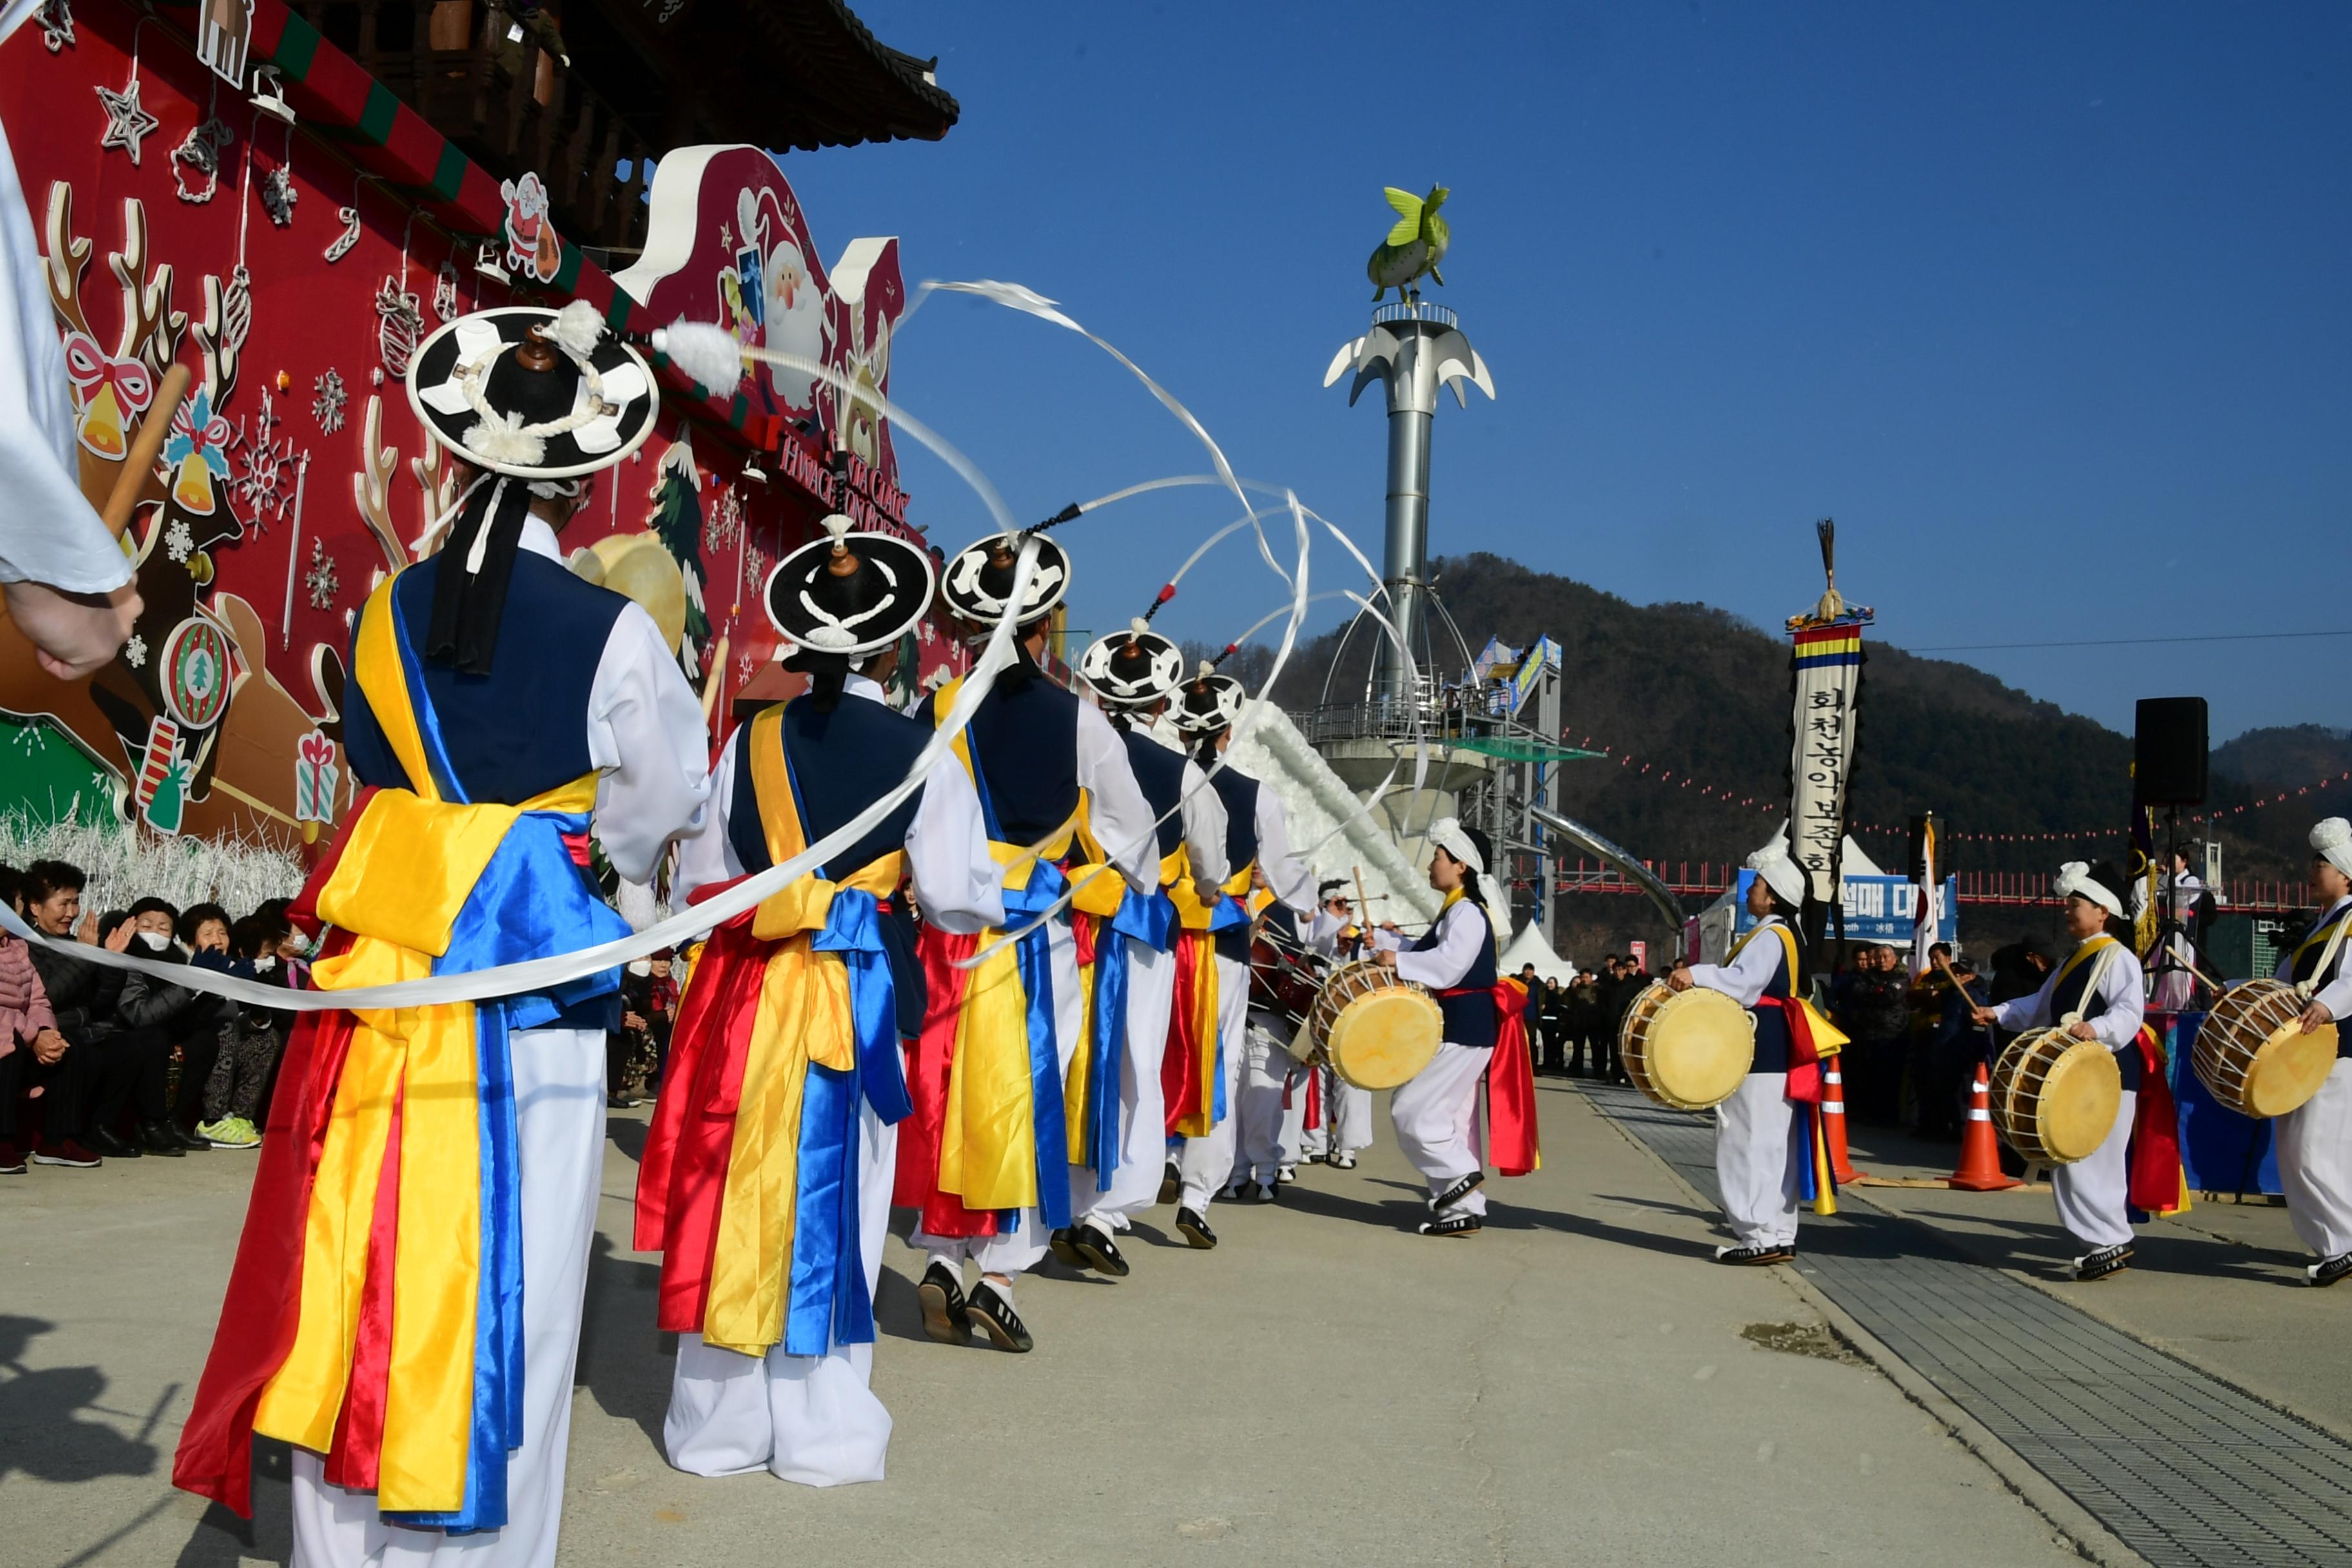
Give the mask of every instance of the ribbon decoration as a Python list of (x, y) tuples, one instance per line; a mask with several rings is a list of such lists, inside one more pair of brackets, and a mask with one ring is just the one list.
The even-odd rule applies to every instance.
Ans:
[[(129, 450), (124, 429), (131, 416), (146, 410), (152, 401), (156, 383), (147, 365), (138, 358), (116, 359), (106, 354), (91, 338), (79, 330), (68, 332), (63, 343), (67, 373), (80, 397), (83, 440), (100, 455), (119, 459)], [(109, 442), (93, 440), (89, 427), (104, 417)]]
[(1489, 985), (1441, 989), (1435, 994), (1443, 998), (1490, 996), (1496, 1014), (1497, 1036), (1486, 1070), (1488, 1153), (1501, 1176), (1520, 1177), (1540, 1168), (1539, 1142), (1531, 1057), (1525, 1031), (1526, 991), (1516, 978), (1505, 977)]

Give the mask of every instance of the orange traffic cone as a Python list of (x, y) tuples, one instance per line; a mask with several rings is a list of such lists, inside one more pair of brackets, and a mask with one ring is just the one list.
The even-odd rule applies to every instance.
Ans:
[(1832, 1056), (1823, 1059), (1823, 1093), (1820, 1110), (1822, 1116), (1829, 1163), (1835, 1181), (1839, 1185), (1850, 1185), (1861, 1179), (1861, 1173), (1853, 1169), (1850, 1163), (1839, 1057)]
[(1950, 1188), (1978, 1192), (2001, 1190), (2022, 1184), (2001, 1172), (1990, 1108), (1989, 1081), (1983, 1062), (1977, 1064), (1958, 1169), (1947, 1180)]

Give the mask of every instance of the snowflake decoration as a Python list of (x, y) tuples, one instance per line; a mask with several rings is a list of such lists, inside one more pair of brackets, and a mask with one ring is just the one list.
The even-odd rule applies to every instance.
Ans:
[(344, 426), (348, 395), (343, 380), (336, 370), (330, 369), (314, 379), (314, 400), (311, 412), (322, 429), (330, 433), (340, 432)]
[(38, 14), (38, 21), (44, 36), (44, 45), (54, 55), (66, 46), (74, 45), (77, 41), (69, 0), (44, 0)]
[(185, 563), (194, 549), (193, 535), (185, 518), (175, 517), (167, 528), (165, 538), (167, 555), (174, 563)]
[(242, 420), (233, 446), (245, 470), (228, 482), (230, 492), (245, 502), (258, 527), (269, 517), (284, 518), (292, 500), (291, 488), (295, 461), (292, 438), (274, 433), (283, 420), (274, 413), (271, 393), (266, 386), (260, 395), (260, 406), (248, 428)]
[(133, 633), (127, 640), (121, 651), (121, 656), (125, 663), (134, 669), (143, 668), (148, 656), (148, 647), (142, 636)]
[(309, 591), (309, 602), (313, 610), (331, 610), (339, 587), (339, 581), (333, 559), (326, 553), (321, 541), (314, 538), (310, 568), (303, 580)]
[(758, 545), (750, 545), (746, 553), (746, 564), (749, 579), (755, 586), (765, 584), (770, 565), (769, 557)]
[(458, 292), (459, 274), (453, 259), (442, 263), (436, 274), (433, 301), (433, 310), (441, 322), (446, 323), (455, 319), (459, 312), (459, 299)]
[(740, 493), (732, 484), (719, 492), (713, 504), (704, 531), (704, 549), (716, 552), (740, 536), (742, 524), (742, 502)]
[(271, 224), (281, 228), (290, 226), (299, 193), (286, 166), (282, 165), (271, 170), (264, 178), (260, 199)]

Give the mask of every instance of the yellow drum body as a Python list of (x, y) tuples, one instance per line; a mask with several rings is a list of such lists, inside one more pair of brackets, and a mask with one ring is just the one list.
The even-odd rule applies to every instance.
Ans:
[(1674, 1109), (1695, 1111), (1708, 1110), (1730, 1097), (1754, 1065), (1754, 1025), (1746, 1009), (1722, 993), (1696, 986), (1676, 993), (1661, 981), (1652, 984), (1633, 1002), (1621, 1028), (1618, 1060), (1634, 1085), (1652, 1101)]
[(2112, 1131), (2120, 1110), (2121, 1073), (2112, 1051), (2099, 1041), (2074, 1038), (2063, 1026), (2027, 1031), (2010, 1043), (1996, 1064), (1990, 1083), (1990, 1113), (2000, 1134), (2021, 1157), (2032, 1163), (2053, 1165), (2074, 1163), (2094, 1152)]
[(2257, 979), (2232, 986), (2217, 1000), (2200, 1030), (2190, 1056), (2195, 1072), (2221, 1103), (2249, 1117), (2273, 1118), (2295, 1110), (2315, 1094), (2333, 1068), (2338, 1046), (2338, 1027), (2332, 1022), (2306, 1035), (2298, 1022), (2306, 1004), (2292, 986), (2275, 980)]
[(1436, 1000), (1423, 988), (1368, 960), (1339, 967), (1319, 989), (1303, 1030), (1317, 1054), (1349, 1085), (1369, 1090), (1392, 1089), (1412, 1078), (1432, 1061), (1442, 1040), (1443, 1016)]

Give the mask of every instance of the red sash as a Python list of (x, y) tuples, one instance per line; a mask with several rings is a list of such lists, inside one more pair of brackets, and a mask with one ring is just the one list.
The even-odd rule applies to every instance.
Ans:
[(1527, 993), (1517, 980), (1505, 978), (1490, 987), (1457, 987), (1437, 991), (1439, 997), (1490, 995), (1496, 1011), (1497, 1038), (1487, 1069), (1488, 1154), (1501, 1176), (1523, 1176), (1540, 1167), (1540, 1153), (1531, 1059), (1526, 1037), (1524, 1013)]
[(967, 1209), (955, 1194), (942, 1193), (936, 1184), (957, 1029), (971, 972), (956, 965), (978, 951), (982, 932), (955, 934), (927, 924), (920, 931), (918, 947), (924, 971), (928, 1004), (922, 1031), (908, 1054), (907, 1079), (913, 1111), (900, 1125), (893, 1205), (921, 1209), (920, 1227), (929, 1235), (946, 1237), (974, 1237), (997, 1235), (997, 1211)]
[(1819, 1104), (1823, 1099), (1823, 1083), (1819, 1054), (1811, 1031), (1811, 1015), (1797, 1000), (1760, 995), (1755, 1005), (1759, 1008), (1772, 1008), (1780, 1011), (1790, 1039), (1790, 1058), (1785, 1098), (1792, 1102)]

